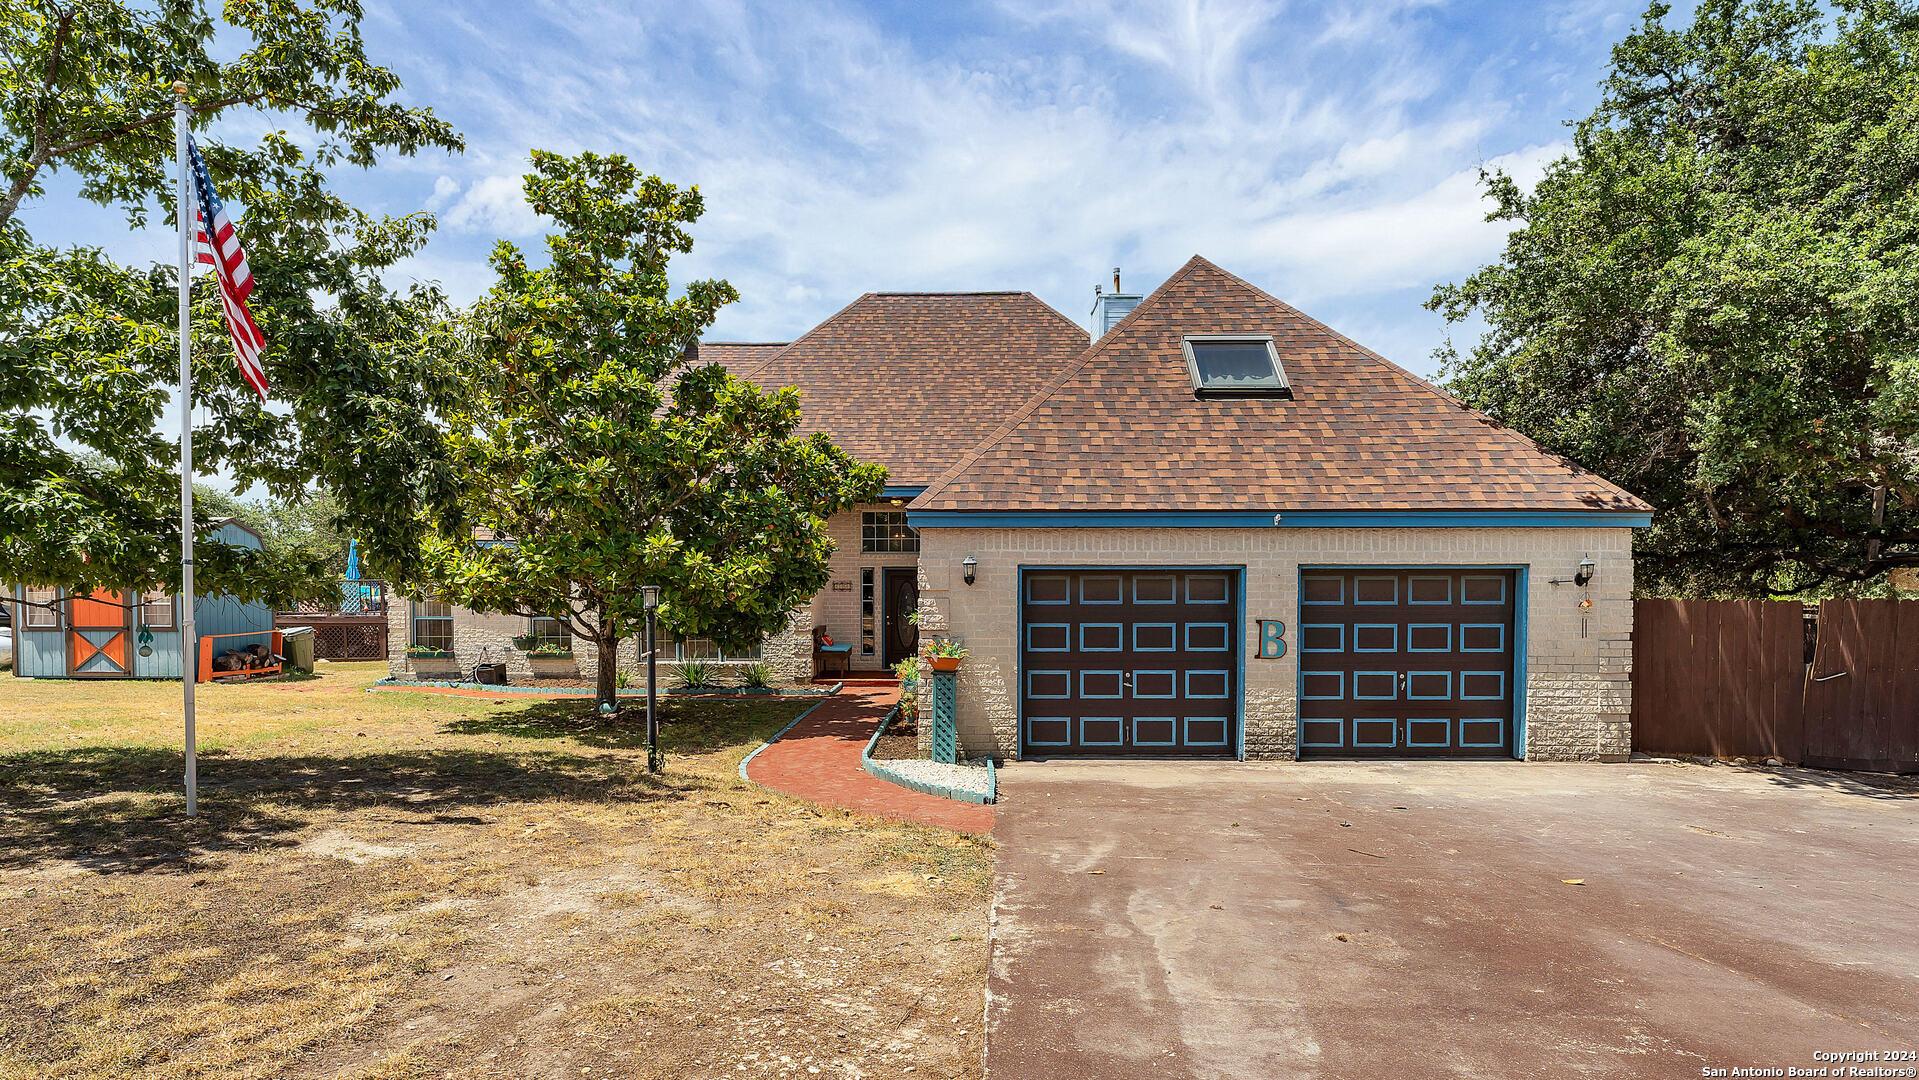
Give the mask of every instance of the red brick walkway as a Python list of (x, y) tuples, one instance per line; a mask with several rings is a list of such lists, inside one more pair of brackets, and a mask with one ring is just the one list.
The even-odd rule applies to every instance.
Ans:
[(843, 807), (869, 815), (975, 833), (991, 830), (994, 808), (926, 795), (880, 780), (863, 771), (860, 759), (863, 748), (898, 698), (898, 686), (849, 686), (823, 702), (781, 738), (761, 751), (747, 766), (749, 778), (770, 789), (818, 803)]

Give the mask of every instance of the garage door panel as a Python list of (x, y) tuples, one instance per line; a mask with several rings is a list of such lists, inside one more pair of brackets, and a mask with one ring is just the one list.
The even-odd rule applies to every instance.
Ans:
[(1167, 570), (1118, 572), (1093, 570), (1027, 572), (1022, 595), (1022, 741), (1032, 755), (1155, 756), (1231, 756), (1236, 746), (1238, 572)]
[(1303, 756), (1502, 756), (1511, 752), (1513, 725), (1513, 633), (1516, 578), (1510, 572), (1462, 570), (1355, 570), (1306, 572), (1302, 575), (1300, 625), (1300, 748)]

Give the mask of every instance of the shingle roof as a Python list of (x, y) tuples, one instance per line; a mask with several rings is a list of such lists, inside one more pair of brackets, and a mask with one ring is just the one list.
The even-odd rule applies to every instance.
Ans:
[[(911, 505), (916, 510), (1209, 511), (1648, 510), (1640, 499), (1538, 446), (1197, 255), (966, 457), (960, 460)], [(1294, 398), (1195, 398), (1180, 344), (1185, 334), (1271, 334), (1293, 389)]]
[(860, 460), (886, 465), (891, 485), (924, 486), (979, 443), (1087, 347), (1087, 332), (1028, 292), (981, 292), (977, 293), (868, 293), (756, 367), (729, 368), (733, 374), (765, 387), (796, 386), (802, 393), (802, 431), (823, 431)]
[(701, 341), (696, 346), (688, 360), (699, 363), (719, 363), (735, 376), (759, 366), (789, 343), (785, 342), (717, 342)]

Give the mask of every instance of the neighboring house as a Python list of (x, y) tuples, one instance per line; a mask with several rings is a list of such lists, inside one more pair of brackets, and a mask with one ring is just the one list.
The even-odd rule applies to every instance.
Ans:
[[(959, 637), (972, 653), (959, 672), (958, 721), (966, 752), (1019, 756), (1327, 757), (1490, 756), (1614, 761), (1630, 752), (1631, 530), (1651, 522), (1645, 502), (1535, 445), (1244, 281), (1197, 257), (1146, 298), (1114, 292), (1095, 299), (1092, 337), (1028, 294), (869, 294), (789, 345), (701, 345), (699, 354), (762, 386), (800, 386), (807, 427), (890, 469), (888, 501), (835, 517), (831, 584), (760, 652), (791, 678), (810, 674), (812, 627), (854, 644), (853, 667), (875, 669), (914, 650), (918, 632)], [(463, 622), (488, 618), (426, 609), (393, 638), (445, 631), (458, 650)], [(677, 656), (711, 651), (684, 642)]]
[[(15, 604), (15, 676), (39, 678), (180, 678), (183, 667), (178, 596), (160, 592), (132, 595), (115, 592), (81, 595), (50, 608)], [(214, 635), (243, 635), (220, 640), (221, 649), (272, 643), (273, 612), (266, 604), (242, 602), (229, 595), (201, 594), (194, 603), (195, 630), (202, 640)], [(257, 549), (263, 545), (260, 535), (236, 519), (220, 522), (215, 539), (228, 545)], [(8, 593), (14, 600), (52, 603), (65, 595), (63, 590), (33, 586), (13, 586)]]

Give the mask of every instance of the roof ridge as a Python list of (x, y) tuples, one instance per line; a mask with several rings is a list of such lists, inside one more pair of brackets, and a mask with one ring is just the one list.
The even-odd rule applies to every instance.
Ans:
[[(1086, 367), (1106, 346), (1113, 338), (1113, 331), (1092, 342), (1075, 360), (1049, 381), (1028, 401), (975, 447), (964, 454), (913, 500), (914, 504), (937, 495), (985, 452), (1008, 436), (1043, 403)], [(1174, 283), (1184, 279), (1200, 264), (1212, 265), (1196, 254), (1188, 262), (1151, 292), (1112, 329), (1117, 330), (1131, 320), (1138, 311), (1148, 306)]]
[(704, 345), (749, 346), (783, 346), (791, 342), (771, 341), (718, 340), (703, 340), (698, 343)]
[(1075, 321), (1049, 304), (1028, 289), (1018, 294), (1031, 299), (1044, 311), (1060, 320), (1072, 329), (1074, 333), (1087, 333), (1086, 329), (1082, 327)]
[(862, 295), (866, 296), (982, 296), (1031, 295), (1029, 290), (1007, 289), (998, 290), (875, 290)]
[(776, 363), (784, 354), (841, 318), (863, 301), (874, 294), (868, 291), (862, 294), (803, 334), (787, 343), (761, 362), (736, 374), (735, 378), (745, 379), (757, 374)]
[(1539, 446), (1533, 439), (1470, 406), (1451, 393), (1416, 374), (1239, 276), (1196, 255), (1195, 257), (1222, 275), (1298, 317), (1306, 323), (1384, 367), (1387, 372), (1431, 393), (1482, 423), (1502, 436), (1519, 441), (1532, 450), (1555, 461), (1579, 474), (1587, 475), (1634, 501), (1651, 506), (1634, 493), (1562, 455)]

